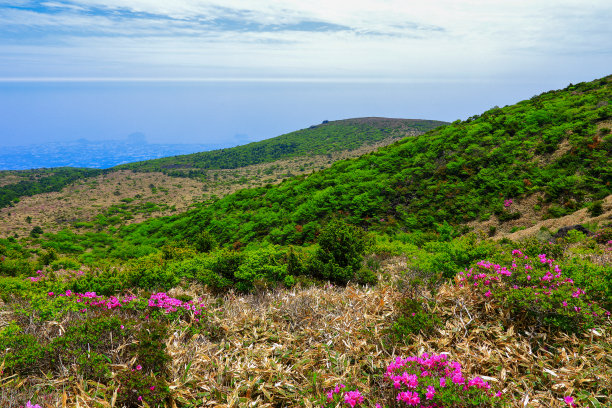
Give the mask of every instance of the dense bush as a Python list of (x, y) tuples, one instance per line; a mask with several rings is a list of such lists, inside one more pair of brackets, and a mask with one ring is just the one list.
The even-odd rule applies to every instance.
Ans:
[(320, 235), (318, 240), (319, 248), (315, 256), (313, 263), (313, 274), (324, 279), (328, 279), (334, 282), (344, 284), (354, 279), (356, 275), (362, 268), (362, 263), (367, 241), (364, 231), (358, 228), (338, 219), (334, 219), (324, 228)]

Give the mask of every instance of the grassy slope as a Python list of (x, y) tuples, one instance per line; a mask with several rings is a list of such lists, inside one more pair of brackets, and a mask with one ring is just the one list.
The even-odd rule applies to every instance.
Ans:
[(77, 180), (92, 177), (101, 174), (103, 170), (62, 167), (63, 168), (30, 170), (20, 171), (0, 171), (0, 208), (8, 206), (22, 197), (32, 196), (38, 194), (58, 191), (67, 185)]
[[(245, 242), (262, 239), (281, 244), (311, 242), (322, 219), (340, 213), (354, 223), (376, 230), (430, 230), (445, 222), (457, 227), (468, 221), (494, 218), (501, 222), (522, 217), (515, 209), (519, 203), (537, 196), (536, 210), (540, 218), (559, 217), (603, 199), (612, 193), (612, 136), (609, 129), (600, 125), (612, 119), (612, 77), (545, 93), (514, 105), (490, 110), (467, 120), (439, 128), (420, 136), (404, 139), (392, 145), (357, 159), (338, 162), (327, 170), (285, 181), (279, 186), (244, 190), (178, 217), (141, 225), (129, 231), (127, 238), (138, 241), (142, 237), (188, 238), (205, 229), (214, 234), (221, 243)], [(514, 203), (505, 207), (506, 199)]]
[(272, 162), (281, 159), (302, 156), (324, 155), (329, 153), (355, 149), (365, 144), (375, 143), (391, 137), (400, 137), (404, 135), (422, 133), (444, 124), (445, 122), (426, 120), (375, 118), (359, 118), (329, 122), (269, 139), (231, 148), (178, 156), (128, 164), (117, 167), (139, 171), (162, 171), (168, 174), (190, 176), (201, 174), (197, 170), (208, 169), (234, 169), (255, 164)]

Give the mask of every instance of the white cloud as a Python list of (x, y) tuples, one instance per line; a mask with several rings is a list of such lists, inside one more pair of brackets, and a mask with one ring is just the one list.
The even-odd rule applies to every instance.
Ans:
[[(41, 4), (48, 9), (32, 7), (23, 9), (29, 2), (12, 0), (10, 9), (0, 5), (0, 34), (11, 40), (0, 46), (0, 58), (11, 62), (0, 67), (0, 76), (19, 76), (21, 71), (33, 76), (75, 76), (280, 77), (356, 77), (409, 79), (420, 78), (461, 78), (494, 76), (562, 63), (572, 65), (578, 59), (593, 57), (598, 67), (612, 59), (611, 29), (612, 6), (608, 0), (595, 0), (585, 3), (579, 0), (465, 0), (433, 0), (428, 2), (401, 0), (354, 0), (350, 2), (327, 0), (172, 0), (105, 0), (51, 1)], [(330, 30), (319, 30), (308, 28), (305, 23), (327, 24)]]

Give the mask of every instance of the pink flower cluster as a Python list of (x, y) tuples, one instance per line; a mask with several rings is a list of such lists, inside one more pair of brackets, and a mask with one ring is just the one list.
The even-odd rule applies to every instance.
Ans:
[(181, 309), (188, 311), (193, 311), (195, 315), (200, 315), (202, 310), (202, 305), (197, 305), (192, 301), (187, 302), (183, 302), (178, 299), (170, 297), (164, 292), (160, 292), (158, 293), (154, 293), (150, 298), (148, 302), (148, 307), (154, 307), (162, 309), (167, 313), (175, 312)]
[[(110, 310), (117, 309), (129, 304), (134, 303), (145, 302), (134, 295), (125, 296), (121, 299), (115, 296), (106, 297), (98, 295), (94, 292), (76, 293), (68, 290), (64, 293), (57, 295), (59, 297), (67, 297), (75, 299), (75, 302), (83, 305), (84, 307), (81, 312), (86, 312), (88, 307), (95, 307)], [(152, 294), (147, 302), (147, 306), (154, 308), (163, 310), (166, 314), (178, 311), (179, 310), (192, 311), (195, 316), (201, 315), (204, 309), (204, 306), (193, 301), (185, 302), (175, 298), (170, 297), (165, 293), (161, 292)], [(49, 292), (47, 296), (52, 297), (56, 295), (52, 292)]]
[[(397, 393), (394, 398), (398, 403), (419, 408), (445, 408), (445, 395), (454, 398), (459, 394), (468, 398), (474, 395), (474, 390), (479, 390), (485, 396), (493, 400), (502, 396), (501, 392), (493, 394), (488, 383), (478, 376), (467, 381), (463, 376), (460, 363), (449, 361), (445, 354), (429, 354), (425, 353), (419, 357), (415, 356), (404, 358), (398, 357), (389, 364), (384, 375), (384, 380), (392, 383)], [(364, 402), (364, 397), (359, 390), (348, 391), (343, 383), (326, 392), (326, 407), (335, 407), (340, 400), (352, 408)], [(376, 408), (380, 408), (381, 404), (376, 403)]]
[[(424, 353), (420, 358), (415, 356), (404, 358), (398, 357), (388, 365), (384, 378), (392, 382), (395, 389), (399, 390), (396, 399), (410, 406), (415, 406), (420, 408), (441, 407), (442, 401), (435, 397), (445, 388), (450, 384), (460, 390), (466, 390), (473, 388), (484, 390), (489, 396), (493, 396), (489, 391), (491, 386), (478, 376), (468, 381), (463, 377), (460, 363), (448, 360), (445, 354), (436, 355)], [(423, 406), (421, 401), (427, 401)]]
[(506, 208), (510, 207), (510, 206), (513, 202), (513, 200), (511, 199), (506, 199), (504, 202), (504, 207)]
[[(561, 267), (545, 254), (538, 254), (539, 265), (530, 263), (528, 258), (520, 250), (512, 250), (513, 260), (509, 269), (498, 264), (483, 260), (476, 263), (476, 267), (459, 273), (456, 279), (460, 287), (482, 287), (483, 295), (488, 298), (492, 297), (494, 283), (501, 284), (504, 278), (513, 276), (513, 273), (520, 273), (517, 262), (524, 262), (523, 274), (528, 285), (522, 284), (522, 288), (532, 288), (536, 297), (545, 296), (549, 297), (556, 293), (560, 288), (564, 287), (571, 291), (571, 298), (568, 294), (567, 299), (560, 301), (564, 308), (568, 307), (568, 300), (577, 299), (586, 293), (583, 289), (575, 286), (572, 279), (563, 277)], [(576, 312), (590, 313), (597, 317), (597, 312), (577, 306), (572, 309)], [(533, 276), (536, 272), (534, 265), (538, 266), (539, 273), (544, 273), (538, 278)], [(516, 290), (520, 287), (516, 283), (511, 286), (509, 290)], [(610, 316), (610, 311), (602, 311), (605, 315)], [(540, 300), (536, 298), (536, 303)], [(595, 305), (591, 302), (590, 306)]]
[(44, 273), (40, 270), (39, 270), (35, 273), (39, 276), (33, 277), (28, 277), (27, 279), (31, 281), (33, 283), (37, 282), (45, 278), (45, 277)]

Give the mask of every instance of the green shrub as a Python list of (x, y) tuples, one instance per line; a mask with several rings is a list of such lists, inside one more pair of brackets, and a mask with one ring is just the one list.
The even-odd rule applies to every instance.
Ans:
[(102, 382), (106, 382), (110, 377), (111, 372), (109, 364), (113, 363), (110, 357), (114, 349), (125, 342), (130, 336), (132, 331), (124, 326), (122, 320), (115, 316), (106, 316), (102, 315), (79, 320), (72, 321), (63, 335), (52, 340), (50, 346), (50, 356), (53, 367), (58, 367), (62, 364), (72, 363), (77, 365), (78, 373), (86, 379), (90, 379)]
[(8, 258), (4, 258), (0, 255), (0, 276), (8, 276), (12, 277), (28, 275), (34, 270), (36, 269), (35, 266), (26, 259), (21, 258), (13, 259)]
[(612, 225), (607, 225), (599, 230), (595, 236), (594, 239), (595, 237), (596, 242), (600, 244), (604, 244), (604, 245), (611, 241), (612, 241)]
[(97, 269), (92, 271), (87, 272), (80, 277), (63, 284), (59, 282), (55, 285), (51, 285), (47, 287), (47, 292), (53, 292), (58, 293), (63, 291), (69, 289), (76, 293), (95, 292), (99, 295), (108, 296), (115, 294), (130, 286), (129, 277), (128, 275), (115, 269), (99, 270)]
[(107, 356), (94, 352), (90, 352), (86, 353), (83, 353), (78, 356), (76, 360), (77, 369), (77, 373), (86, 379), (91, 379), (99, 382), (103, 382), (111, 376), (111, 371), (109, 367), (110, 360)]
[(171, 360), (170, 356), (166, 353), (166, 340), (168, 336), (168, 327), (162, 322), (151, 320), (149, 324), (143, 326), (136, 334), (137, 343), (135, 347), (135, 351), (138, 363), (144, 372), (151, 372), (163, 376), (167, 374), (168, 364)]
[(63, 257), (53, 261), (49, 264), (45, 265), (50, 265), (53, 270), (66, 269), (77, 269), (81, 267), (81, 266), (80, 262), (78, 262), (70, 258)]
[(603, 205), (603, 201), (599, 200), (593, 202), (588, 205), (588, 212), (590, 216), (595, 217), (600, 215), (604, 213)]
[(328, 279), (337, 283), (344, 284), (353, 279), (355, 275), (361, 268), (363, 257), (366, 247), (366, 239), (364, 231), (341, 220), (335, 219), (330, 222), (323, 230), (320, 235), (318, 240), (319, 248), (315, 256), (313, 263), (314, 274), (324, 279)]
[(44, 232), (40, 226), (34, 226), (30, 232), (30, 237), (34, 238), (38, 238), (38, 236)]
[(126, 408), (141, 408), (145, 402), (148, 406), (156, 408), (166, 407), (172, 395), (167, 383), (163, 377), (156, 376), (143, 370), (135, 369), (131, 370), (123, 370), (117, 376), (116, 380), (119, 386), (117, 394), (117, 405)]
[[(423, 298), (416, 298), (406, 297), (398, 302), (396, 306), (398, 313), (389, 331), (390, 337), (394, 342), (408, 344), (412, 336), (421, 333), (428, 335), (433, 333), (435, 329), (441, 325), (441, 319), (436, 315), (423, 306), (429, 302)], [(433, 304), (428, 305), (433, 307)]]
[(15, 373), (24, 376), (31, 374), (38, 374), (47, 370), (50, 362), (48, 356), (50, 350), (48, 346), (40, 344), (34, 335), (11, 331), (13, 332), (3, 331), (0, 335), (0, 357), (4, 363), (4, 370), (9, 373)]
[(208, 231), (204, 230), (199, 233), (196, 237), (194, 241), (194, 246), (197, 251), (206, 253), (216, 248), (217, 243), (213, 235)]
[(180, 278), (173, 273), (159, 254), (154, 254), (128, 262), (127, 268), (127, 282), (130, 287), (135, 287), (150, 290), (161, 290), (166, 291), (179, 284)]

